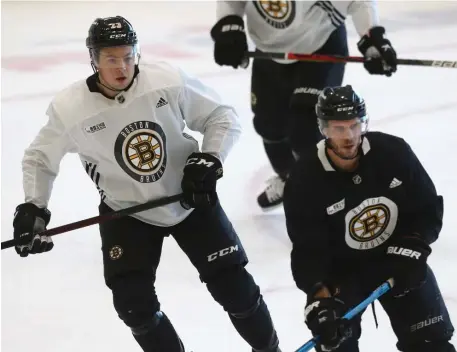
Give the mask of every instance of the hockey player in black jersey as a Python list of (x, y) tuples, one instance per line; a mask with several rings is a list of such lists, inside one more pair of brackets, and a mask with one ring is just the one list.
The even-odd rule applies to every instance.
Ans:
[(443, 199), (436, 191), (433, 182), (408, 144), (401, 138), (378, 132), (367, 132), (368, 118), (364, 101), (350, 86), (323, 89), (316, 106), (319, 127), (324, 139), (317, 144), (317, 149), (305, 153), (295, 165), (285, 186), (284, 202), (287, 230), (293, 245), (291, 256), (291, 267), (296, 286), (307, 294), (305, 321), (314, 336), (320, 335), (319, 351), (357, 352), (361, 319), (360, 315), (345, 323), (340, 319), (346, 311), (357, 304), (386, 279), (394, 277), (395, 287), (379, 300), (388, 315), (394, 332), (398, 338), (397, 349), (406, 352), (456, 352), (455, 348), (450, 342), (454, 329), (436, 280), (426, 260), (432, 251), (430, 245), (437, 240), (442, 226), (443, 210)]
[[(230, 66), (237, 68), (245, 64), (244, 57), (248, 47), (245, 25), (257, 51), (282, 53), (287, 52), (311, 54), (348, 56), (346, 21), (350, 16), (360, 39), (357, 44), (359, 50), (365, 58), (364, 68), (371, 74), (391, 76), (396, 70), (397, 60), (395, 51), (386, 36), (377, 14), (377, 1), (230, 1), (217, 1), (217, 21), (210, 32), (214, 42), (214, 59), (217, 64)], [(304, 148), (313, 148), (321, 137), (316, 122), (314, 110), (318, 95), (324, 87), (342, 85), (345, 69), (345, 63), (320, 63), (304, 61), (254, 59), (252, 64), (251, 85), (251, 108), (254, 115), (253, 124), (256, 131), (262, 140), (266, 154), (276, 175), (269, 179), (267, 187), (257, 198), (260, 208), (267, 210), (282, 204), (284, 184), (296, 157)]]

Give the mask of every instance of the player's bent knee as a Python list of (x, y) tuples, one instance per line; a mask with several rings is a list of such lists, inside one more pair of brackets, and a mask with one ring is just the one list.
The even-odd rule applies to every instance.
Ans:
[(162, 315), (160, 311), (160, 305), (157, 299), (151, 278), (140, 275), (132, 275), (116, 278), (110, 285), (113, 296), (113, 301), (114, 307), (119, 317), (127, 326), (131, 328), (134, 334), (144, 334), (159, 324)]
[(260, 294), (255, 303), (245, 310), (237, 312), (229, 312), (230, 315), (237, 319), (245, 319), (250, 317), (254, 315), (259, 308), (263, 302), (263, 298)]
[(146, 319), (142, 324), (133, 326), (130, 326), (131, 330), (134, 335), (146, 335), (157, 327), (163, 317), (163, 313), (161, 311), (157, 311), (152, 317)]
[(260, 290), (252, 277), (243, 266), (238, 265), (234, 265), (229, 268), (225, 268), (214, 275), (206, 281), (207, 287), (213, 298), (230, 314), (237, 317), (245, 317), (254, 313), (260, 305), (261, 301)]

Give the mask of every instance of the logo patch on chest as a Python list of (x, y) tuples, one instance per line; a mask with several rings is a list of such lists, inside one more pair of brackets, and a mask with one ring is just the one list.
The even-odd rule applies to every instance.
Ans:
[(85, 132), (88, 133), (94, 133), (106, 128), (106, 126), (104, 122), (101, 122), (101, 123), (91, 126), (85, 128)]
[(357, 250), (367, 250), (372, 249), (381, 245), (389, 238), (395, 230), (398, 218), (398, 206), (392, 201), (385, 197), (377, 197), (364, 200), (360, 205), (348, 211), (345, 217), (345, 228), (346, 226), (345, 240), (348, 246)]
[(295, 18), (296, 14), (296, 5), (295, 1), (254, 1), (253, 3), (256, 9), (260, 15), (268, 24), (277, 29), (283, 29), (289, 27)]
[(342, 200), (328, 207), (327, 208), (327, 214), (330, 215), (337, 213), (339, 211), (343, 210), (345, 206), (345, 199), (342, 199)]
[(158, 181), (163, 175), (167, 164), (166, 147), (166, 136), (160, 125), (149, 121), (138, 121), (125, 126), (120, 132), (116, 140), (114, 149), (115, 157), (119, 165), (127, 174), (140, 183), (149, 183)]

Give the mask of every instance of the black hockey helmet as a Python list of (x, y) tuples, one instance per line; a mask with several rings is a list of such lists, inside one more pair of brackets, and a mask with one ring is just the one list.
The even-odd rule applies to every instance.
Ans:
[(90, 25), (88, 36), (86, 40), (86, 47), (89, 49), (98, 49), (108, 47), (127, 45), (136, 45), (138, 42), (137, 35), (130, 22), (121, 16), (114, 16), (116, 17), (98, 18)]
[(138, 40), (136, 32), (130, 22), (121, 16), (114, 16), (116, 17), (96, 18), (88, 30), (88, 36), (86, 39), (86, 46), (89, 50), (93, 71), (97, 72), (98, 61), (99, 57), (100, 49), (110, 47), (129, 45), (133, 46), (134, 50), (136, 64), (139, 64), (140, 54)]
[(318, 101), (315, 108), (318, 119), (326, 121), (331, 120), (350, 120), (356, 118), (364, 118), (366, 114), (365, 102), (353, 89), (351, 85), (345, 85), (347, 86), (331, 87), (326, 87), (321, 93), (318, 98)]
[(329, 87), (324, 88), (318, 98), (318, 101), (315, 107), (319, 128), (322, 135), (327, 138), (327, 136), (324, 130), (328, 126), (328, 122), (332, 120), (337, 120), (342, 121), (347, 120), (358, 119), (362, 124), (362, 135), (368, 130), (368, 116), (366, 110), (364, 99), (357, 94), (349, 84), (345, 86)]

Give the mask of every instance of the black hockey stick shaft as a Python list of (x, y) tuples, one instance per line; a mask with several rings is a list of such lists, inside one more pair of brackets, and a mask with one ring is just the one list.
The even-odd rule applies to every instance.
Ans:
[[(67, 224), (44, 231), (38, 234), (48, 236), (53, 236), (92, 225), (100, 223), (147, 210), (170, 204), (179, 201), (183, 199), (183, 194), (178, 194), (172, 196), (161, 198), (142, 204), (101, 215), (85, 219), (75, 222)], [(1, 250), (12, 247), (19, 244), (17, 240), (13, 239), (1, 242)]]
[[(363, 57), (350, 56), (330, 55), (311, 54), (289, 53), (256, 52), (246, 52), (246, 58), (265, 59), (298, 60), (301, 61), (324, 62), (332, 62), (336, 63), (340, 62), (361, 63), (365, 62)], [(448, 68), (457, 68), (457, 61), (431, 60), (409, 59), (397, 59), (398, 65), (420, 66), (424, 66)]]

